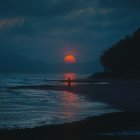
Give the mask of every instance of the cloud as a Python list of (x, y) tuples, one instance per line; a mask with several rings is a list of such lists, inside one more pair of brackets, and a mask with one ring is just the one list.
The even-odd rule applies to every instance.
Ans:
[(112, 0), (99, 0), (100, 6), (103, 7), (113, 8), (118, 9), (119, 8), (123, 9), (127, 9), (131, 10), (134, 9), (132, 10), (136, 9), (139, 9), (140, 3), (140, 1), (138, 0), (114, 0), (116, 1)]
[[(109, 47), (116, 41), (135, 30), (140, 24), (140, 16), (138, 13), (140, 12), (140, 8), (138, 8), (140, 4), (140, 0), (119, 0), (115, 1), (111, 0), (0, 0), (0, 29), (5, 29), (0, 31), (0, 37), (1, 39), (0, 44), (0, 48), (7, 48), (7, 50), (10, 50), (19, 54), (21, 53), (26, 56), (27, 55), (31, 58), (40, 58), (46, 60), (55, 61), (54, 54), (59, 59), (60, 51), (64, 49), (65, 47), (73, 50), (76, 50), (84, 54), (88, 58), (95, 59), (99, 54), (102, 51), (106, 48)], [(64, 44), (67, 44), (68, 47)]]
[[(7, 0), (1, 0), (0, 3), (0, 16), (13, 16), (18, 15), (18, 16), (35, 17), (42, 17), (46, 16), (49, 17), (61, 15), (65, 15), (70, 12), (74, 9), (81, 6), (81, 1), (79, 4), (79, 0), (72, 1), (70, 0), (36, 0), (13, 0), (15, 1)], [(84, 0), (80, 0), (82, 1)]]
[(16, 25), (20, 26), (24, 23), (25, 19), (23, 18), (15, 17), (17, 18), (10, 18), (4, 19), (0, 19), (0, 28), (8, 28), (12, 27)]
[(10, 16), (14, 17), (17, 16), (36, 17), (47, 17), (51, 18), (57, 16), (63, 16), (74, 12), (74, 10), (77, 14), (81, 14), (86, 12), (89, 13), (101, 13), (103, 14), (108, 13), (110, 8), (113, 9), (128, 9), (130, 10), (139, 9), (140, 1), (138, 0), (119, 0), (115, 1), (111, 0), (1, 0), (0, 3), (0, 16)]

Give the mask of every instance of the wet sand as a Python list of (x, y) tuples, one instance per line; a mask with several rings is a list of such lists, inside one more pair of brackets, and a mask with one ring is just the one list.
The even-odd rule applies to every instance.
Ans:
[[(140, 117), (140, 113), (138, 112), (123, 112), (119, 113), (113, 113), (107, 114), (97, 117), (93, 117), (86, 119), (82, 121), (65, 124), (57, 125), (51, 125), (33, 128), (23, 129), (5, 130), (1, 130), (0, 133), (0, 139), (3, 140), (138, 140), (140, 139), (140, 123), (139, 119)], [(138, 131), (139, 135), (117, 135), (117, 132), (126, 131)], [(111, 134), (109, 133), (113, 133), (116, 135), (108, 135), (106, 134)]]

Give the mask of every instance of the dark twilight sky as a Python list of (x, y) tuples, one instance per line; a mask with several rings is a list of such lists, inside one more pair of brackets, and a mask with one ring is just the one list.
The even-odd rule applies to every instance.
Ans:
[(0, 52), (10, 52), (25, 56), (31, 59), (40, 59), (52, 63), (63, 62), (63, 57), (69, 53), (70, 53), (76, 56), (79, 62), (84, 62), (93, 61), (97, 59), (104, 50), (108, 48), (120, 39), (125, 36), (130, 34), (140, 26), (140, 0), (0, 0)]

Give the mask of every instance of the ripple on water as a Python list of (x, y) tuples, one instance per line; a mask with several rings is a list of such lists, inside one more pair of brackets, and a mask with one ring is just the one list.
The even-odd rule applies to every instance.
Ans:
[(94, 116), (102, 114), (117, 111), (106, 104), (99, 102), (91, 102), (82, 96), (71, 92), (65, 91), (52, 91), (38, 90), (34, 90), (28, 89), (24, 90), (20, 89), (22, 90), (16, 90), (6, 91), (0, 92), (0, 127), (2, 128), (29, 127), (33, 127), (48, 124), (57, 124), (79, 120), (90, 116)]

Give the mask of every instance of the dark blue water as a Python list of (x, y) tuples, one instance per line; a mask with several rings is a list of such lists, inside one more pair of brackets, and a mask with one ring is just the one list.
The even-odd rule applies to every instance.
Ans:
[[(64, 91), (59, 92), (59, 91), (36, 90), (28, 89), (12, 90), (10, 90), (5, 87), (16, 86), (26, 85), (55, 84), (63, 84), (55, 81), (50, 82), (52, 81), (49, 80), (63, 79), (67, 78), (67, 74), (11, 74), (2, 74), (4, 75), (0, 75), (0, 128), (14, 128), (21, 127), (19, 128), (28, 127), (33, 127), (40, 126), (48, 124), (57, 124), (79, 120), (83, 119), (87, 117), (98, 115), (105, 113), (117, 111), (105, 103), (99, 102), (93, 102), (87, 100), (84, 96), (76, 94), (72, 92)], [(70, 74), (73, 78), (77, 77), (78, 78), (84, 78), (88, 75), (76, 75)]]

